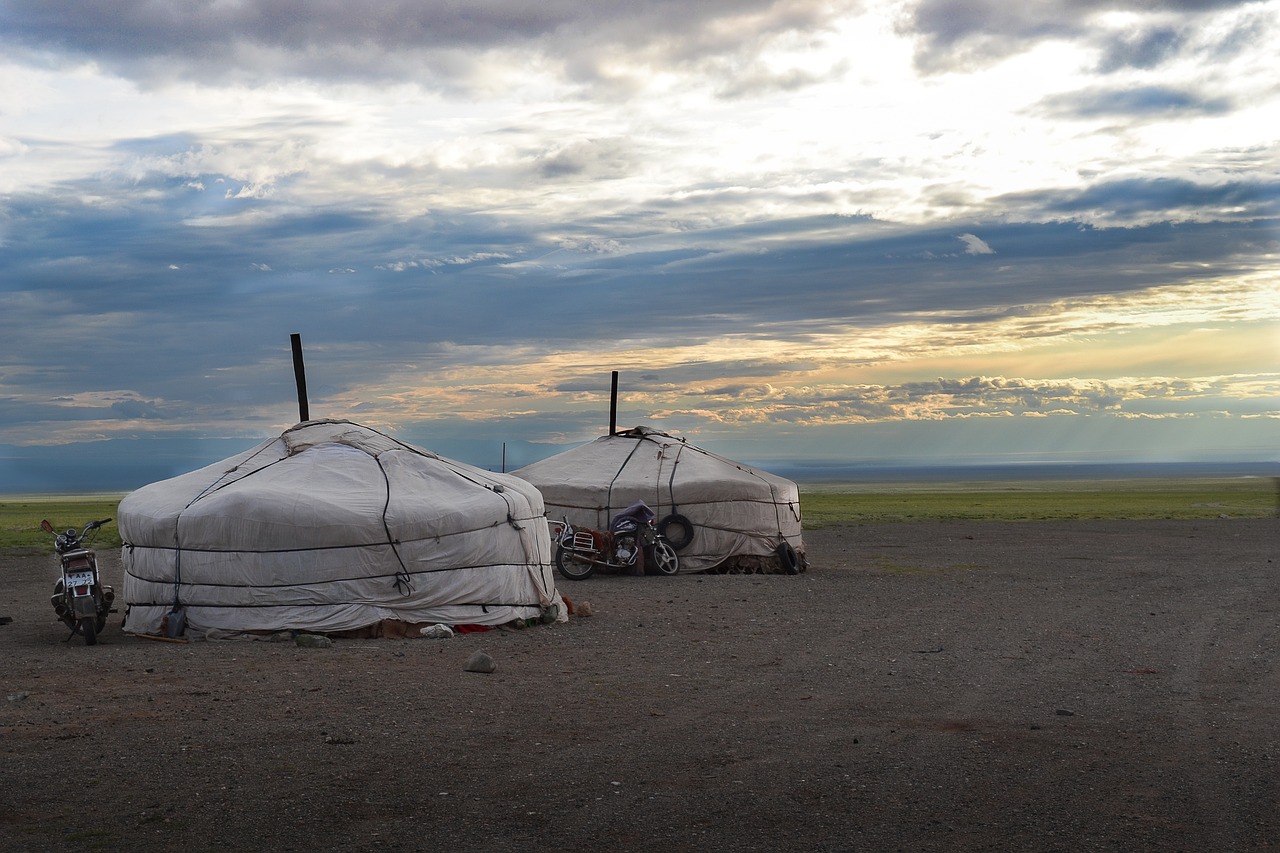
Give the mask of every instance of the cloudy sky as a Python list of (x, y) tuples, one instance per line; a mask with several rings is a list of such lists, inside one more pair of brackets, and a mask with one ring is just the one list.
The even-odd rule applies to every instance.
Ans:
[(0, 0), (0, 489), (133, 487), (245, 449), (298, 420), (289, 335), (303, 336), (311, 416), (351, 418), (475, 465), (514, 467), (607, 431), (610, 370), (620, 371), (619, 426), (647, 423), (748, 462), (1273, 461), (1280, 456), (1280, 0), (828, 0), (474, 0), (470, 2), (282, 0)]

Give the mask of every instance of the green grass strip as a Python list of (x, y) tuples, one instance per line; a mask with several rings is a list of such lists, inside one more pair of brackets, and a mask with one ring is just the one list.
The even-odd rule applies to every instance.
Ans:
[[(1262, 518), (1280, 516), (1280, 484), (1272, 477), (1223, 479), (1168, 479), (954, 483), (844, 483), (801, 486), (801, 506), (806, 528), (835, 524), (877, 521), (910, 522), (956, 520), (1012, 521), (1109, 519), (1116, 520), (1237, 518)], [(47, 517), (58, 531), (100, 518), (116, 518), (120, 495), (86, 496), (13, 496), (0, 499), (0, 556), (52, 553), (52, 538), (40, 529), (40, 521)], [(120, 548), (121, 542), (115, 522), (100, 530), (92, 546), (99, 549)]]
[(48, 519), (59, 532), (71, 527), (81, 529), (86, 522), (110, 518), (114, 521), (98, 530), (90, 545), (97, 550), (119, 548), (122, 544), (115, 521), (120, 495), (96, 496), (14, 496), (0, 499), (0, 555), (53, 554), (53, 537), (40, 530), (41, 519)]
[(1273, 478), (1242, 478), (1234, 479), (1140, 480), (1045, 482), (839, 484), (801, 487), (801, 504), (805, 527), (865, 521), (931, 521), (954, 520), (1026, 521), (1040, 520), (1264, 518), (1280, 515), (1280, 487)]

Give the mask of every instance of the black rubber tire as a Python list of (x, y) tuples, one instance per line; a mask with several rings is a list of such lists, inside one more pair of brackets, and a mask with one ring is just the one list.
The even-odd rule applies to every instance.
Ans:
[(79, 620), (78, 625), (78, 631), (84, 637), (86, 646), (91, 646), (97, 643), (97, 617), (84, 617)]
[(799, 558), (795, 550), (789, 543), (785, 541), (778, 545), (775, 551), (778, 557), (781, 568), (787, 575), (795, 575), (799, 573), (800, 569), (800, 565)]
[(679, 558), (672, 545), (663, 538), (658, 538), (653, 547), (653, 569), (656, 574), (669, 576), (677, 574), (679, 570)]
[(571, 559), (568, 550), (561, 546), (557, 546), (555, 556), (555, 563), (560, 574), (567, 579), (576, 581), (585, 580), (595, 572), (595, 564), (581, 562)]
[[(677, 551), (682, 550), (694, 540), (695, 530), (688, 518), (678, 513), (671, 513), (661, 520), (657, 528), (659, 534)], [(673, 524), (681, 529), (682, 535), (674, 538), (668, 531)]]

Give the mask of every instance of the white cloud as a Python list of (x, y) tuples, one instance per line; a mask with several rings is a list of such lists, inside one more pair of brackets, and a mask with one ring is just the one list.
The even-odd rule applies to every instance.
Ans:
[(965, 244), (965, 254), (976, 255), (995, 254), (994, 250), (985, 242), (974, 234), (960, 234), (957, 239)]

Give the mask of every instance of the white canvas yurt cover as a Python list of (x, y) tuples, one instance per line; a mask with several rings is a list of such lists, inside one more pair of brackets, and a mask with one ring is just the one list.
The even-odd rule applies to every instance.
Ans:
[(643, 500), (656, 514), (658, 526), (678, 552), (681, 572), (710, 570), (795, 573), (805, 568), (798, 486), (792, 481), (727, 459), (666, 433), (642, 426), (600, 438), (512, 472), (539, 487), (551, 522), (566, 518), (575, 525), (604, 531), (615, 514), (637, 500)]
[(187, 631), (264, 632), (290, 630), (325, 633), (352, 632), (384, 624), (500, 625), (517, 619), (565, 618), (565, 607), (554, 585), (550, 543), (541, 495), (526, 481), (452, 461), (349, 421), (307, 421), (245, 452), (213, 465), (138, 489), (120, 503), (117, 522), (123, 540), (125, 631), (158, 634), (167, 614), (181, 612)]

